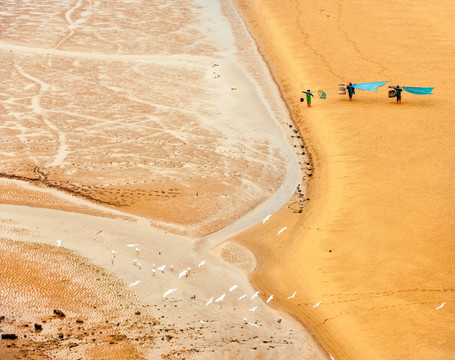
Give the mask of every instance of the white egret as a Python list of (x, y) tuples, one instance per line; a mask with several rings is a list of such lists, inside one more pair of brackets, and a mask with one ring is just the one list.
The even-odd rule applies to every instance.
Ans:
[(234, 285), (228, 290), (231, 292), (238, 288), (238, 285)]
[(137, 281), (135, 282), (130, 284), (129, 287), (132, 287), (137, 285), (141, 283), (141, 281)]
[(139, 245), (140, 244), (127, 244), (124, 246), (131, 247), (135, 247)]
[(291, 299), (294, 298), (297, 292), (294, 292), (292, 295), (287, 298), (287, 299)]
[(447, 302), (443, 302), (440, 306), (436, 307), (435, 310), (439, 310), (439, 309), (443, 308), (446, 303)]
[(335, 360), (335, 358), (331, 355), (333, 354), (329, 354), (331, 360)]
[(278, 231), (277, 235), (278, 235), (284, 231), (287, 227), (283, 227), (282, 229)]
[(138, 254), (139, 256), (140, 249), (139, 248), (135, 248), (137, 256)]
[(257, 297), (260, 291), (257, 291), (256, 293), (251, 296), (251, 300), (252, 300)]
[(263, 224), (270, 219), (271, 215), (268, 215), (265, 219), (264, 217)]
[(314, 304), (312, 308), (315, 308), (320, 306), (321, 304), (321, 302), (316, 303), (315, 306)]
[(245, 294), (243, 295), (240, 297), (239, 296), (239, 300), (241, 300), (247, 297), (247, 295)]
[(175, 288), (173, 289), (171, 289), (167, 291), (163, 294), (163, 298), (164, 298), (172, 293), (178, 289)]
[(248, 324), (253, 326), (257, 327), (258, 325), (251, 322), (248, 322)]
[(158, 266), (157, 270), (163, 272), (164, 272), (164, 271), (166, 267), (166, 265), (163, 265), (159, 267)]
[(274, 296), (272, 295), (267, 299), (266, 303), (269, 303), (272, 299), (273, 301)]
[(199, 268), (204, 265), (206, 264), (206, 260), (203, 260), (198, 266)]
[(56, 242), (58, 247), (60, 247), (62, 242), (61, 240), (57, 240)]
[(179, 278), (182, 278), (183, 276), (187, 276), (188, 273), (191, 268), (188, 268), (179, 273)]
[(222, 294), (220, 297), (215, 300), (215, 302), (219, 302), (223, 300), (224, 299), (226, 294)]
[(205, 306), (207, 306), (211, 303), (213, 302), (214, 297), (211, 297), (209, 301), (207, 302)]
[(255, 307), (254, 307), (250, 309), (249, 310), (249, 311), (254, 312), (256, 311), (257, 307), (256, 305)]

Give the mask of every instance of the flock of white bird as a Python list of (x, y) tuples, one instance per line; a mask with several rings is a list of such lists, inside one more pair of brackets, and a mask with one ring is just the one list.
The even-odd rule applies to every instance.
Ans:
[[(226, 297), (226, 292), (217, 297), (213, 296), (206, 302), (205, 306), (208, 306), (213, 303), (220, 303), (224, 301)], [(171, 271), (174, 271), (174, 266), (161, 265), (155, 269), (155, 264), (153, 264), (152, 275), (155, 276), (157, 271), (164, 273), (167, 268)], [(184, 277), (188, 277), (192, 268), (188, 267), (178, 273), (179, 280)], [(136, 254), (138, 258), (140, 251), (139, 244), (126, 244), (125, 247), (135, 248)], [(163, 300), (179, 289), (173, 288), (166, 291), (162, 296)], [(236, 283), (228, 289), (229, 294), (240, 288)], [(133, 261), (133, 265), (141, 269), (141, 263), (136, 257)], [(260, 291), (257, 291), (250, 296), (250, 300), (254, 300), (259, 297)], [(207, 265), (207, 260), (202, 260), (198, 265), (198, 269), (199, 269)], [(142, 282), (139, 280), (129, 284), (129, 287), (133, 287), (138, 285)], [(238, 297), (238, 301), (248, 298), (248, 294), (244, 294)], [(246, 318), (243, 318), (247, 324), (254, 326), (258, 326), (257, 324), (247, 320)], [(274, 300), (274, 295), (270, 295), (266, 301), (267, 304)], [(116, 257), (116, 251), (112, 250), (112, 262), (113, 264)], [(249, 312), (256, 312), (258, 305), (249, 308)], [(297, 292), (294, 292), (291, 296), (287, 297), (288, 300), (295, 298)], [(278, 232), (278, 235), (286, 229), (286, 226)], [(271, 215), (269, 215), (263, 222), (267, 221)], [(200, 323), (204, 323), (201, 319)], [(57, 245), (60, 246), (61, 242)]]
[[(135, 248), (136, 256), (137, 256), (133, 261), (133, 265), (141, 269), (142, 265), (138, 259), (140, 252), (139, 244), (126, 244), (125, 247)], [(208, 306), (213, 303), (220, 303), (226, 298), (226, 293), (224, 293), (215, 299), (215, 295), (206, 302), (205, 306)], [(152, 275), (155, 276), (157, 271), (164, 273), (168, 265), (161, 265), (155, 269), (155, 264), (153, 264)], [(179, 278), (188, 277), (192, 268), (187, 267), (178, 274)], [(168, 290), (163, 294), (162, 298), (166, 298), (170, 295), (178, 290), (176, 287)], [(249, 325), (257, 327), (257, 323), (253, 323), (245, 317), (242, 319)], [(260, 291), (256, 291), (250, 298), (252, 300), (258, 298)], [(229, 288), (230, 293), (238, 289), (238, 285), (234, 285)], [(133, 287), (138, 285), (142, 282), (139, 280), (130, 284), (129, 287)], [(198, 268), (206, 266), (207, 262), (204, 260), (198, 264)], [(270, 295), (266, 301), (267, 305), (274, 299), (274, 295)], [(446, 302), (444, 302), (435, 308), (435, 310), (440, 310), (445, 306)], [(112, 265), (116, 257), (116, 251), (112, 250)], [(294, 299), (297, 293), (296, 291), (286, 299), (288, 300)], [(243, 294), (237, 299), (239, 301), (247, 298), (247, 294)], [(248, 310), (254, 313), (258, 308), (258, 306), (254, 306)], [(263, 224), (269, 220), (272, 215), (269, 215), (263, 219)], [(323, 302), (318, 302), (311, 307), (316, 308), (320, 306)], [(277, 236), (288, 228), (284, 227), (277, 232)], [(56, 241), (58, 248), (63, 244), (61, 240)], [(172, 265), (168, 267), (170, 271), (174, 271), (174, 266)], [(329, 355), (331, 360), (335, 360), (331, 353)], [(202, 324), (206, 323), (202, 320), (199, 320)]]

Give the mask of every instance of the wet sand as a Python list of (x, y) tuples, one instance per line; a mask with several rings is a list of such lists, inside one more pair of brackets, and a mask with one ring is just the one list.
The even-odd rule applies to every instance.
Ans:
[[(301, 325), (287, 314), (272, 309), (265, 304), (271, 294), (254, 289), (247, 278), (257, 263), (251, 251), (226, 240), (280, 208), (292, 194), (302, 174), (298, 162), (307, 158), (294, 148), (302, 141), (296, 136), (287, 140), (288, 112), (255, 45), (229, 2), (200, 1), (169, 3), (82, 1), (23, 3), (5, 2), (0, 10), (2, 75), (1, 109), (2, 131), (0, 162), (0, 244), (3, 250), (0, 260), (4, 278), (0, 290), (0, 333), (16, 333), (18, 340), (0, 340), (1, 357), (114, 359), (196, 358), (201, 359), (275, 359), (281, 356), (299, 359), (324, 359), (324, 355)], [(66, 318), (55, 317), (54, 310), (64, 311)], [(34, 324), (42, 324), (43, 331), (35, 331)]]
[[(453, 340), (455, 311), (455, 251), (454, 234), (455, 193), (452, 179), (455, 172), (455, 126), (452, 118), (455, 108), (453, 97), (455, 83), (449, 77), (454, 72), (453, 51), (455, 47), (454, 24), (448, 15), (454, 5), (439, 6), (408, 1), (378, 4), (349, 1), (332, 1), (321, 4), (294, 1), (276, 2), (237, 0), (237, 4), (269, 65), (310, 153), (312, 173), (305, 198), (309, 198), (301, 215), (293, 199), (264, 224), (260, 223), (235, 239), (256, 254), (258, 265), (251, 281), (260, 289), (277, 294), (274, 306), (285, 309), (308, 327), (326, 351), (338, 359), (454, 359), (455, 349)], [(387, 88), (380, 88), (374, 93), (358, 90), (352, 102), (336, 93), (338, 82), (356, 83), (387, 80), (389, 85), (435, 87), (433, 96), (418, 96), (404, 92), (401, 106), (387, 97)], [(301, 90), (311, 89), (316, 97), (310, 110), (299, 101)], [(320, 88), (327, 93), (327, 100), (318, 99), (317, 92)], [(294, 302), (283, 300), (294, 291), (298, 291)], [(276, 235), (286, 225), (286, 230)]]
[(260, 57), (254, 53), (254, 45), (241, 30), (234, 34), (218, 5), (205, 1), (184, 2), (173, 5), (173, 15), (168, 17), (166, 4), (93, 2), (63, 2), (58, 4), (46, 1), (38, 5), (6, 5), (1, 15), (3, 27), (0, 43), (3, 91), (2, 96), (5, 137), (2, 142), (1, 176), (57, 189), (102, 205), (149, 218), (153, 226), (195, 238), (225, 226), (254, 208), (275, 193), (283, 182), (298, 180), (296, 156), (287, 145), (281, 125), (288, 117), (287, 111)]

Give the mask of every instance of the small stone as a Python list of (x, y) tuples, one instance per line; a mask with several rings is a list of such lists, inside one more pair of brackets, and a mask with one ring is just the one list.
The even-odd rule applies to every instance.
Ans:
[(78, 319), (77, 318), (76, 323), (80, 324), (84, 323), (84, 321), (80, 319)]
[(62, 318), (66, 317), (65, 316), (65, 315), (61, 310), (57, 310), (57, 309), (53, 311), (54, 314)]
[(2, 334), (1, 337), (1, 339), (11, 340), (15, 340), (17, 339), (17, 335), (15, 334)]
[(142, 313), (140, 311), (136, 311), (135, 314), (135, 315), (139, 315)]
[(41, 324), (39, 324), (35, 323), (34, 325), (34, 329), (38, 331), (41, 330), (43, 330), (43, 328)]

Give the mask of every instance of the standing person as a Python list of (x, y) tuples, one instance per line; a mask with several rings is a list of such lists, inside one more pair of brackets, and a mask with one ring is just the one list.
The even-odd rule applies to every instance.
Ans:
[(306, 94), (307, 106), (307, 107), (311, 107), (311, 101), (313, 100), (310, 98), (315, 96), (310, 92), (312, 91), (308, 89), (307, 91), (303, 91), (301, 92)]
[(401, 94), (403, 90), (403, 88), (401, 88), (398, 84), (396, 87), (394, 86), (391, 87), (396, 91), (397, 104), (401, 104)]
[(348, 91), (348, 93), (350, 101), (352, 101), (352, 97), (355, 93), (355, 89), (352, 84), (352, 82), (350, 82), (346, 87), (346, 88)]

